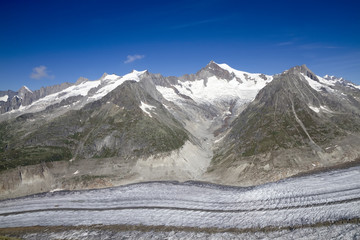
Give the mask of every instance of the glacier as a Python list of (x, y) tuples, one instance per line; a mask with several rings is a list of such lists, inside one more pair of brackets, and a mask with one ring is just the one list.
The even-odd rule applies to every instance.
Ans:
[[(164, 226), (180, 228), (187, 227), (201, 229), (216, 228), (226, 232), (232, 229), (239, 231), (253, 229), (254, 233), (268, 228), (283, 229), (284, 227), (321, 229), (322, 225), (340, 221), (349, 221), (360, 218), (360, 166), (345, 169), (341, 169), (298, 177), (289, 178), (276, 182), (245, 188), (210, 184), (203, 182), (150, 182), (134, 184), (105, 189), (74, 191), (60, 191), (38, 194), (15, 199), (4, 200), (0, 202), (0, 233), (2, 228), (40, 226), (91, 226), (101, 224), (101, 226), (112, 225), (147, 226)], [(355, 234), (359, 233), (360, 227), (357, 222), (357, 230)], [(341, 225), (336, 224), (337, 228), (341, 229)]]

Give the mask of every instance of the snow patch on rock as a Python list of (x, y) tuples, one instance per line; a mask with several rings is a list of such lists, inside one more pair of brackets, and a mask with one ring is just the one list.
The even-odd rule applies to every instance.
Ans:
[(141, 108), (144, 113), (145, 113), (150, 117), (152, 117), (150, 112), (148, 112), (156, 108), (155, 106), (150, 105), (143, 102), (141, 102), (140, 108)]
[(320, 108), (319, 108), (309, 105), (309, 108), (313, 111), (317, 113), (321, 112), (320, 111)]
[(9, 98), (9, 96), (7, 95), (0, 97), (0, 101), (7, 102)]

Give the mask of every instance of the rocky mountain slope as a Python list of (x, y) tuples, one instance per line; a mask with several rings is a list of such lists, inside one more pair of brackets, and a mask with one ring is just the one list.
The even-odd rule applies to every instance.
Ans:
[(355, 159), (359, 156), (360, 152), (359, 144), (360, 116), (359, 102), (360, 98), (360, 93), (357, 87), (353, 85), (347, 85), (340, 81), (329, 81), (317, 76), (304, 65), (291, 69), (274, 77), (273, 81), (260, 91), (253, 102), (233, 121), (229, 130), (215, 151), (215, 156), (209, 171), (214, 171), (216, 176), (223, 176), (218, 181), (227, 183), (246, 182), (250, 184), (266, 180), (275, 180), (310, 169), (327, 166)]
[(104, 74), (99, 80), (93, 81), (81, 78), (74, 84), (67, 83), (34, 91), (24, 87), (17, 92), (9, 91), (0, 93), (0, 190), (3, 198), (56, 189), (77, 189), (110, 186), (133, 182), (156, 180), (198, 180), (237, 185), (249, 185), (276, 180), (305, 171), (354, 160), (360, 156), (360, 114), (360, 88), (344, 79), (327, 76), (320, 78), (304, 65), (295, 67), (277, 75), (254, 74), (236, 70), (225, 64), (218, 64), (212, 61), (197, 73), (178, 77), (166, 77), (146, 71), (134, 71), (124, 76)]

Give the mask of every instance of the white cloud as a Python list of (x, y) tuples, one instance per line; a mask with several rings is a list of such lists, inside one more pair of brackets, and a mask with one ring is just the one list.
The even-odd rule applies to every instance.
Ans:
[(56, 76), (52, 75), (49, 75), (48, 70), (47, 72), (47, 67), (42, 65), (34, 68), (33, 69), (31, 75), (30, 73), (30, 78), (34, 79), (38, 79), (38, 80), (43, 78), (52, 79)]
[(129, 55), (128, 54), (127, 59), (128, 60), (124, 61), (125, 64), (133, 62), (137, 60), (143, 59), (145, 56), (146, 55)]

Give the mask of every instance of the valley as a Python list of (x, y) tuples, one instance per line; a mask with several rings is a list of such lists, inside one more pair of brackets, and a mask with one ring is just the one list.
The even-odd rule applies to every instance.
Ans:
[(280, 240), (360, 240), (360, 18), (358, 2), (354, 1), (208, 1), (98, 1), (15, 1), (1, 1), (0, 74), (0, 240), (163, 240), (275, 239)]
[(93, 81), (81, 78), (76, 82), (34, 91), (24, 87), (17, 92), (1, 92), (8, 97), (0, 95), (2, 111), (0, 117), (0, 234), (28, 239), (110, 239), (126, 237), (130, 239), (147, 238), (238, 238), (243, 239), (269, 238), (328, 239), (341, 237), (358, 239), (359, 235), (360, 168), (358, 163), (360, 156), (360, 87), (341, 78), (327, 76), (323, 78), (315, 74), (304, 65), (295, 67), (273, 76), (238, 71), (225, 64), (218, 64), (212, 61), (196, 73), (177, 77), (166, 77), (146, 71), (134, 71), (124, 76), (104, 74), (100, 79)]

